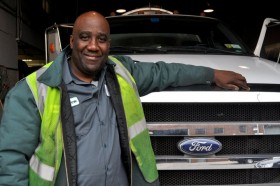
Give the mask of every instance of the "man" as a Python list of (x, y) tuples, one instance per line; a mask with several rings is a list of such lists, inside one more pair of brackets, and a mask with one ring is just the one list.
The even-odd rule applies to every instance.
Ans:
[(242, 75), (232, 72), (180, 64), (170, 64), (162, 62), (154, 63), (134, 63), (131, 58), (124, 56), (108, 57), (110, 42), (110, 31), (108, 22), (103, 16), (96, 12), (91, 11), (81, 15), (76, 19), (70, 39), (70, 46), (65, 48), (55, 61), (47, 65), (18, 82), (6, 97), (0, 128), (0, 185), (54, 185), (58, 186), (71, 185), (87, 186), (92, 185), (104, 186), (151, 185), (159, 185), (155, 161), (143, 112), (138, 94), (142, 96), (154, 91), (160, 91), (170, 86), (184, 86), (199, 83), (203, 84), (213, 82), (222, 88), (236, 90), (240, 88), (248, 90), (246, 80)]

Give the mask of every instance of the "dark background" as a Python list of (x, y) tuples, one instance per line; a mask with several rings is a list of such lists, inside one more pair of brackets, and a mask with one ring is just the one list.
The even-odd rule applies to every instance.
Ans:
[(124, 8), (128, 11), (136, 8), (149, 7), (158, 7), (169, 10), (169, 11), (178, 10), (180, 14), (186, 14), (199, 15), (208, 4), (216, 10), (212, 13), (207, 14), (207, 16), (214, 17), (220, 19), (229, 25), (233, 31), (235, 31), (247, 44), (250, 48), (254, 49), (260, 32), (262, 23), (265, 17), (280, 18), (280, 14), (278, 10), (277, 0), (242, 1), (238, 0), (161, 0), (94, 0), (20, 0), (19, 12), (25, 14), (23, 21), (33, 28), (43, 36), (46, 28), (56, 23), (60, 24), (63, 23), (73, 23), (76, 17), (85, 11), (94, 10), (99, 12), (105, 16), (109, 16), (111, 11), (112, 12), (119, 8)]

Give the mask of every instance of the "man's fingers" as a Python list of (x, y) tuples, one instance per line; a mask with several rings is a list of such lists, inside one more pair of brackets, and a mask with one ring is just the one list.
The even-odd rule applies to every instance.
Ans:
[(251, 87), (247, 86), (247, 84), (242, 84), (240, 87), (245, 90), (250, 90), (250, 88)]
[(250, 88), (247, 84), (245, 77), (242, 76), (239, 80), (236, 80), (234, 84), (236, 85), (234, 86), (238, 86), (238, 87), (243, 89), (246, 90), (250, 90)]
[(224, 88), (224, 89), (231, 90), (237, 90), (235, 91), (239, 90), (239, 87), (233, 84), (227, 84)]

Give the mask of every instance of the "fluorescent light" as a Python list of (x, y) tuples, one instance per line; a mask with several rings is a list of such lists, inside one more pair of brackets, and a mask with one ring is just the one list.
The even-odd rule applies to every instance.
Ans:
[(214, 11), (213, 9), (209, 8), (207, 9), (205, 9), (204, 12), (206, 13), (210, 13)]
[(32, 61), (32, 59), (23, 59), (21, 60), (27, 62)]
[(208, 13), (212, 13), (214, 10), (210, 4), (211, 3), (207, 2), (207, 5), (203, 12)]
[(116, 12), (118, 13), (122, 13), (126, 12), (126, 9), (117, 9)]

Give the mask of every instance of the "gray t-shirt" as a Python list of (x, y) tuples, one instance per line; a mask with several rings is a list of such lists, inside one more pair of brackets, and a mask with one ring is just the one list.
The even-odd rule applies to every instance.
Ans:
[(107, 88), (104, 76), (105, 75), (106, 67), (102, 72), (98, 82), (86, 83), (76, 78), (71, 72), (69, 68), (68, 63), (64, 63), (63, 72), (63, 79), (67, 87), (73, 112), (75, 123), (75, 129), (77, 140), (77, 142), (78, 186), (85, 186), (93, 185), (104, 186), (128, 186), (128, 180), (121, 158), (121, 152), (119, 140), (119, 135), (117, 126), (116, 117)]

